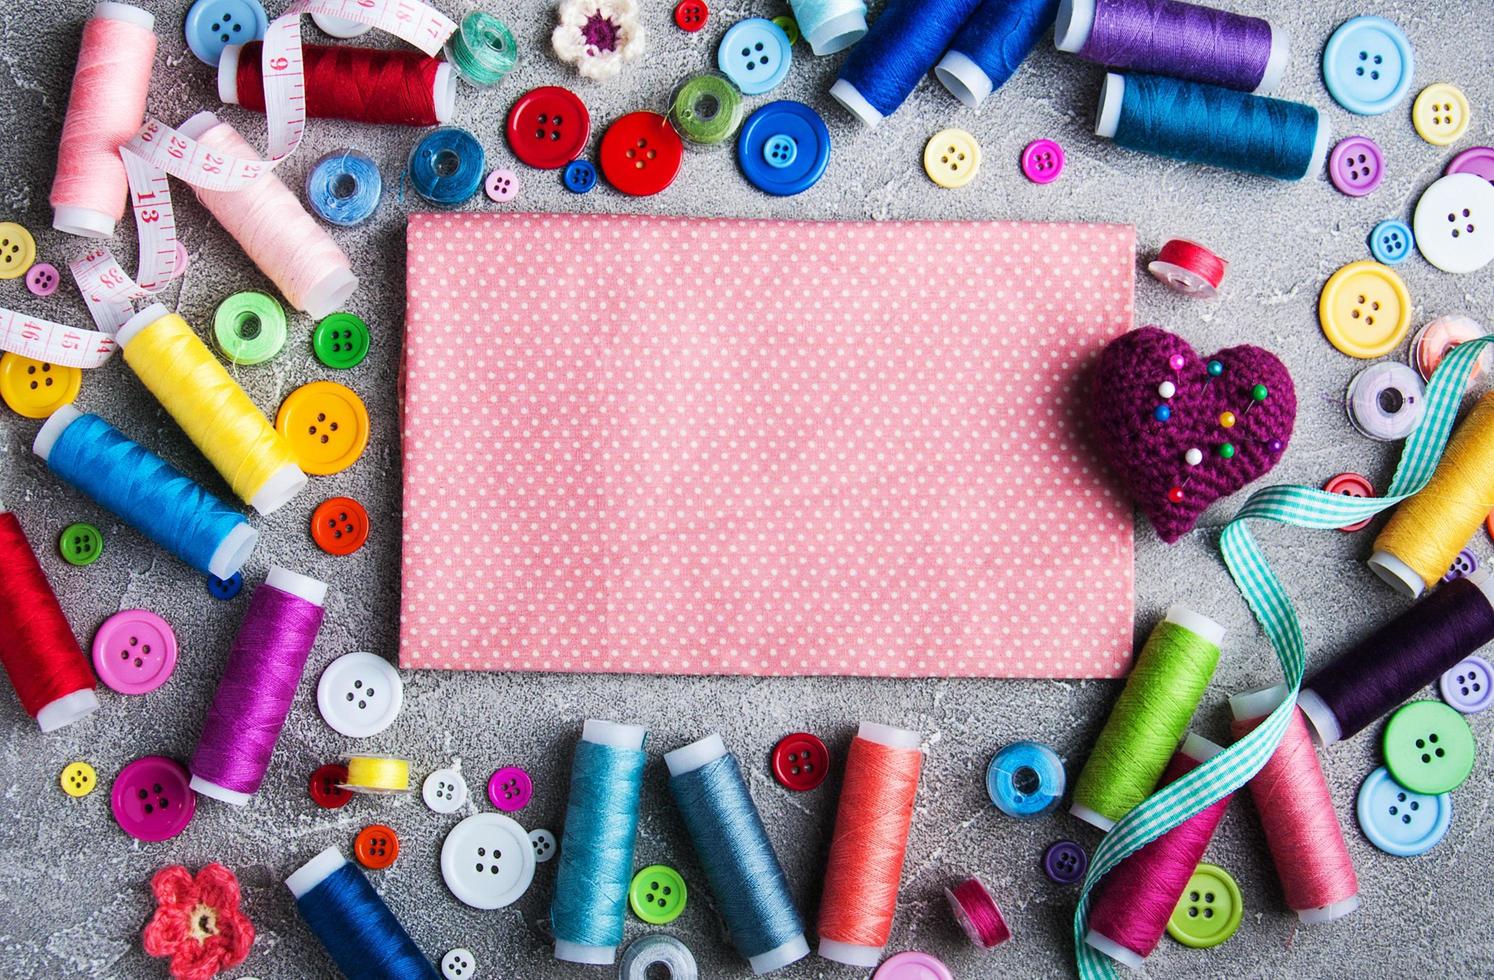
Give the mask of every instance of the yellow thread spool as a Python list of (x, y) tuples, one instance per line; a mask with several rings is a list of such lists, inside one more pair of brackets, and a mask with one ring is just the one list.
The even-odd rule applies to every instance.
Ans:
[(367, 794), (388, 794), (409, 792), (409, 766), (406, 760), (382, 756), (353, 756), (346, 759), (348, 778), (342, 786), (349, 791)]
[(136, 314), (115, 335), (126, 362), (240, 498), (266, 516), (293, 498), (308, 483), (290, 447), (181, 317), (157, 302)]
[(1370, 567), (1397, 590), (1414, 597), (1439, 582), (1494, 508), (1494, 390), (1484, 395), (1466, 419), (1455, 429), (1436, 471), (1424, 489), (1398, 506), (1392, 517), (1376, 539)]

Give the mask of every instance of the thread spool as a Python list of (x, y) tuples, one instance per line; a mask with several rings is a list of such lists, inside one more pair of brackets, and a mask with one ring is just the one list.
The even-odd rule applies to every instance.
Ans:
[(937, 77), (947, 90), (968, 107), (977, 107), (1014, 74), (1045, 33), (1053, 26), (1060, 0), (983, 0), (961, 27), (934, 70)]
[(379, 203), (382, 190), (382, 179), (377, 164), (367, 155), (352, 149), (345, 149), (329, 153), (320, 158), (308, 174), (306, 184), (307, 203), (317, 216), (330, 223), (345, 227), (359, 224), (371, 217)]
[(986, 773), (986, 788), (992, 803), (1008, 815), (1023, 820), (1036, 818), (1049, 812), (1060, 803), (1067, 780), (1061, 760), (1050, 747), (1033, 741), (1020, 741), (1004, 747), (993, 756)]
[(1189, 296), (1210, 299), (1216, 296), (1228, 262), (1203, 245), (1187, 239), (1172, 239), (1165, 243), (1159, 251), (1157, 258), (1148, 264), (1148, 270), (1154, 277), (1174, 291)]
[(863, 721), (848, 751), (846, 769), (826, 870), (818, 924), (820, 957), (866, 969), (878, 964), (890, 936), (922, 759), (918, 733), (890, 726)]
[(866, 8), (864, 0), (790, 0), (790, 6), (802, 36), (807, 40), (815, 55), (822, 56), (842, 51), (856, 43), (867, 33)]
[(647, 731), (642, 726), (587, 719), (575, 754), (550, 918), (555, 940), (555, 958), (567, 962), (600, 965), (612, 964), (623, 938), (646, 756), (643, 749)]
[(1107, 73), (1100, 96), (1095, 134), (1128, 148), (1181, 160), (1294, 181), (1321, 169), (1330, 135), (1327, 119), (1308, 105), (1246, 94), (1219, 87), (1149, 75)]
[(58, 408), (39, 430), (32, 449), (63, 480), (198, 571), (226, 579), (242, 568), (257, 542), (258, 533), (244, 518), (152, 452), (133, 442), (96, 415), (85, 415), (69, 404)]
[[(358, 286), (347, 256), (274, 173), (267, 173), (249, 187), (235, 193), (193, 188), (197, 198), (293, 306), (318, 320), (343, 307)], [(233, 128), (208, 112), (199, 113), (176, 128), (180, 133), (210, 149), (239, 159), (258, 160), (258, 154)]]
[(695, 959), (686, 945), (673, 936), (655, 933), (638, 938), (627, 949), (619, 966), (618, 980), (652, 980), (661, 974), (669, 980), (698, 980), (699, 974)]
[(517, 64), (519, 50), (509, 29), (494, 15), (481, 11), (474, 11), (466, 15), (446, 42), (445, 51), (447, 58), (462, 78), (479, 88), (488, 88), (498, 83)]
[(457, 127), (445, 127), (428, 133), (412, 148), (407, 167), (410, 185), (420, 196), (432, 203), (445, 206), (456, 206), (470, 199), (476, 192), (482, 180), (485, 161), (484, 149), (472, 133)]
[(1263, 95), (1275, 90), (1283, 78), (1290, 52), (1289, 36), (1266, 20), (1175, 0), (1060, 0), (1055, 28), (1055, 47), (1086, 60), (1111, 67), (1163, 75)]
[(704, 72), (685, 79), (675, 90), (672, 97), (669, 118), (671, 123), (683, 139), (692, 144), (702, 146), (717, 146), (730, 139), (740, 128), (744, 114), (744, 103), (741, 94), (726, 76), (711, 72)]
[(996, 902), (979, 878), (971, 877), (945, 889), (945, 895), (955, 920), (972, 944), (982, 949), (989, 950), (1011, 939), (1011, 932)]
[(230, 362), (241, 365), (255, 365), (270, 360), (282, 349), (287, 337), (286, 318), (282, 307), (272, 296), (256, 291), (245, 291), (231, 295), (219, 304), (214, 317), (214, 338), (219, 349)]
[[(1248, 784), (1289, 906), (1305, 924), (1327, 923), (1352, 912), (1359, 907), (1357, 878), (1327, 784), (1300, 709), (1294, 712), (1277, 750)], [(1252, 731), (1287, 696), (1286, 686), (1279, 685), (1239, 694), (1231, 698), (1232, 734), (1237, 740)]]
[(0, 505), (0, 659), (24, 710), (36, 720), (43, 733), (54, 731), (81, 719), (99, 707), (92, 668), (81, 650), (51, 586), (14, 513)]
[(802, 921), (791, 896), (785, 876), (746, 785), (736, 758), (728, 753), (720, 736), (713, 734), (665, 754), (670, 789), (736, 949), (747, 959), (754, 973), (759, 975), (781, 968), (808, 955)]
[[(1115, 866), (1095, 888), (1085, 943), (1132, 969), (1139, 969), (1143, 961), (1156, 947), (1174, 910), (1232, 798), (1230, 793), (1139, 849)], [(1171, 783), (1224, 750), (1218, 745), (1191, 732), (1164, 772), (1162, 784)]]
[(360, 870), (346, 860), (336, 846), (326, 848), (291, 874), (285, 883), (295, 899), (299, 914), (345, 976), (368, 980), (435, 980), (439, 975)]
[[(458, 77), (451, 64), (412, 50), (395, 50), (302, 44), (304, 108), (306, 116), (385, 125), (431, 126), (449, 121), (454, 113)], [(262, 59), (263, 43), (257, 41), (225, 47), (218, 65), (218, 90), (221, 101), (259, 113), (266, 112)]]
[[(1413, 338), (1410, 348), (1410, 361), (1424, 380), (1428, 381), (1446, 356), (1461, 343), (1481, 339), (1487, 335), (1485, 328), (1475, 320), (1461, 315), (1446, 315), (1437, 318), (1419, 329)], [(1485, 347), (1469, 372), (1468, 384), (1473, 384), (1485, 371), (1494, 370), (1494, 348)]]
[(1402, 594), (1414, 597), (1436, 585), (1494, 508), (1494, 390), (1483, 395), (1452, 435), (1429, 483), (1418, 493), (1400, 504), (1376, 539), (1369, 565), (1378, 576)]
[(340, 786), (351, 792), (369, 795), (391, 795), (409, 792), (409, 766), (407, 760), (386, 756), (351, 756), (344, 759), (348, 770), (347, 780)]
[(239, 806), (246, 805), (263, 781), (324, 615), (327, 584), (278, 566), (270, 566), (264, 583), (253, 591), (249, 606), (233, 642), (189, 766), (193, 791)]
[(1181, 605), (1173, 605), (1149, 635), (1077, 781), (1070, 813), (1106, 832), (1150, 794), (1166, 768), (1217, 665), (1225, 630), (1218, 623)]
[(901, 106), (919, 82), (934, 66), (980, 0), (947, 0), (943, 3), (927, 4), (919, 0), (890, 0), (868, 32), (851, 51), (830, 91), (832, 96), (867, 127), (873, 127)]
[(1346, 652), (1329, 662), (1304, 682), (1298, 701), (1319, 744), (1326, 746), (1355, 735), (1494, 638), (1494, 577), (1486, 572), (1448, 582)]
[(286, 441), (273, 427), (182, 318), (156, 302), (137, 313), (115, 335), (126, 362), (240, 498), (266, 516), (293, 498), (308, 482)]
[(58, 148), (58, 164), (49, 199), (54, 211), (53, 228), (66, 233), (91, 238), (110, 238), (123, 215), (129, 190), (127, 175), (118, 151), (142, 126), (157, 39), (153, 31), (154, 15), (133, 5), (116, 2), (99, 2), (84, 25), (80, 50)]

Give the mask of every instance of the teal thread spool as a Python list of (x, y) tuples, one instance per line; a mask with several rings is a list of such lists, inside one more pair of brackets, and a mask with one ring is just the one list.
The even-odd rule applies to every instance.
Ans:
[(487, 88), (497, 84), (513, 69), (518, 59), (518, 48), (511, 32), (496, 16), (482, 11), (473, 11), (464, 18), (445, 44), (446, 56), (460, 76), (476, 87)]
[(810, 44), (814, 54), (821, 56), (835, 53), (853, 45), (868, 32), (865, 3), (861, 0), (789, 0), (801, 33)]

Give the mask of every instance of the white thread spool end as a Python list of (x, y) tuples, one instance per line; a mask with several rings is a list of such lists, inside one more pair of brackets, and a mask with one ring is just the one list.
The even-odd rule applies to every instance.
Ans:
[(1068, 53), (1078, 52), (1088, 40), (1093, 28), (1095, 9), (1095, 0), (1060, 0), (1054, 27), (1054, 35), (1055, 45), (1058, 50)]
[(267, 572), (265, 584), (298, 597), (317, 606), (323, 606), (328, 587), (326, 583), (279, 566), (271, 566)]
[(937, 78), (950, 93), (966, 106), (976, 108), (993, 92), (994, 86), (988, 75), (971, 59), (961, 52), (949, 50), (934, 69)]
[(1184, 739), (1178, 751), (1196, 762), (1202, 764), (1224, 751), (1223, 747), (1193, 732), (1189, 732)]
[(1226, 633), (1225, 628), (1214, 620), (1180, 604), (1170, 606), (1165, 616), (1164, 621), (1181, 627), (1198, 636), (1215, 647), (1220, 646)]
[(320, 280), (310, 288), (303, 298), (302, 311), (318, 321), (343, 308), (358, 286), (358, 278), (349, 268), (335, 267), (328, 270)]
[(437, 121), (443, 124), (449, 122), (454, 114), (458, 83), (458, 76), (450, 62), (442, 61), (437, 67), (433, 83), (433, 99), (434, 111)]
[(93, 689), (82, 689), (54, 700), (41, 708), (36, 715), (36, 720), (42, 733), (48, 733), (70, 725), (97, 710), (101, 706)]
[(850, 47), (862, 38), (868, 31), (864, 10), (846, 11), (815, 25), (812, 30), (804, 30), (804, 36), (816, 56), (823, 56), (833, 54)]
[(1404, 561), (1387, 551), (1377, 550), (1368, 561), (1369, 567), (1380, 579), (1390, 585), (1397, 593), (1413, 599), (1418, 598), (1426, 587), (1422, 577)]
[(919, 749), (921, 740), (919, 733), (889, 725), (867, 721), (863, 721), (859, 724), (857, 737), (889, 747), (907, 749)]
[(198, 775), (193, 774), (189, 783), (190, 788), (197, 793), (236, 806), (246, 806), (252, 798), (251, 794), (238, 791), (219, 785)]
[(1270, 53), (1260, 81), (1252, 93), (1258, 95), (1268, 95), (1279, 86), (1283, 78), (1289, 60), (1291, 44), (1290, 34), (1277, 25), (1268, 23), (1271, 34)]
[(1085, 943), (1114, 960), (1134, 971), (1141, 971), (1145, 959), (1134, 952), (1093, 930), (1089, 930), (1085, 937)]
[(61, 406), (44, 422), (33, 441), (33, 452), (45, 462), (49, 462), (51, 452), (57, 441), (66, 429), (84, 414), (72, 404)]
[(830, 87), (829, 94), (868, 128), (875, 128), (884, 118), (881, 112), (871, 105), (853, 84), (844, 79), (839, 79)]
[(1112, 72), (1106, 74), (1101, 89), (1097, 113), (1095, 131), (1096, 135), (1108, 139), (1113, 139), (1118, 128), (1125, 88), (1125, 80), (1122, 75)]
[(1264, 718), (1272, 712), (1285, 698), (1288, 688), (1283, 684), (1278, 684), (1239, 693), (1230, 697), (1229, 705), (1234, 721), (1252, 721)]
[(1069, 812), (1077, 818), (1105, 832), (1113, 828), (1115, 821), (1090, 808), (1076, 802), (1071, 805)]
[(1322, 111), (1318, 111), (1318, 125), (1313, 154), (1310, 160), (1306, 171), (1303, 176), (1310, 176), (1321, 171), (1327, 156), (1331, 135), (1331, 130), (1327, 116)]
[(237, 73), (240, 56), (244, 45), (229, 45), (223, 49), (218, 66), (217, 88), (220, 100), (226, 104), (239, 104)]
[(1298, 694), (1297, 703), (1307, 720), (1310, 733), (1318, 746), (1325, 747), (1342, 740), (1342, 727), (1328, 706), (1318, 694), (1310, 688), (1304, 688)]
[(801, 934), (774, 949), (748, 958), (749, 965), (756, 976), (774, 971), (806, 957), (810, 951), (807, 941)]
[(1318, 908), (1297, 910), (1300, 922), (1310, 925), (1324, 924), (1335, 920), (1351, 913), (1360, 907), (1360, 897), (1356, 894), (1338, 902)]
[(285, 885), (298, 900), (347, 863), (340, 850), (336, 845), (332, 845), (317, 854), (285, 879)]

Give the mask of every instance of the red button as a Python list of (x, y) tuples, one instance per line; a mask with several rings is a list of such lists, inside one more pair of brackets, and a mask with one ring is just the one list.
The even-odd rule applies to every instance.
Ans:
[[(1352, 473), (1343, 473), (1329, 480), (1324, 487), (1325, 492), (1340, 493), (1350, 497), (1367, 498), (1375, 496), (1372, 484), (1363, 476)], [(1340, 529), (1345, 532), (1355, 532), (1361, 530), (1370, 523), (1370, 518)]]
[(578, 157), (589, 139), (591, 124), (589, 113), (579, 97), (567, 89), (555, 86), (547, 86), (528, 91), (515, 102), (508, 115), (506, 133), (511, 150), (521, 162), (539, 169), (559, 169)]
[(823, 741), (814, 735), (806, 733), (795, 733), (786, 736), (778, 742), (773, 750), (771, 760), (774, 777), (786, 788), (796, 791), (807, 791), (818, 787), (828, 775), (829, 763), (829, 753)]
[(632, 196), (647, 196), (656, 194), (670, 185), (678, 174), (684, 155), (683, 142), (664, 116), (652, 112), (638, 111), (623, 116), (614, 122), (603, 136), (599, 152), (599, 161), (606, 179), (616, 189)]
[(677, 26), (687, 32), (697, 32), (704, 27), (709, 13), (707, 5), (699, 0), (681, 0), (674, 8), (674, 19)]
[(394, 831), (388, 826), (376, 824), (366, 827), (357, 834), (354, 844), (354, 854), (360, 864), (367, 868), (377, 870), (387, 868), (395, 862), (399, 852), (399, 840)]
[(314, 510), (311, 520), (311, 534), (316, 544), (327, 553), (340, 556), (352, 554), (365, 544), (369, 533), (369, 520), (366, 510), (355, 500), (345, 497), (335, 497), (323, 502)]
[(341, 786), (348, 780), (348, 770), (344, 764), (327, 764), (317, 769), (312, 775), (309, 782), (310, 795), (318, 806), (327, 809), (340, 808), (352, 799), (353, 794)]

